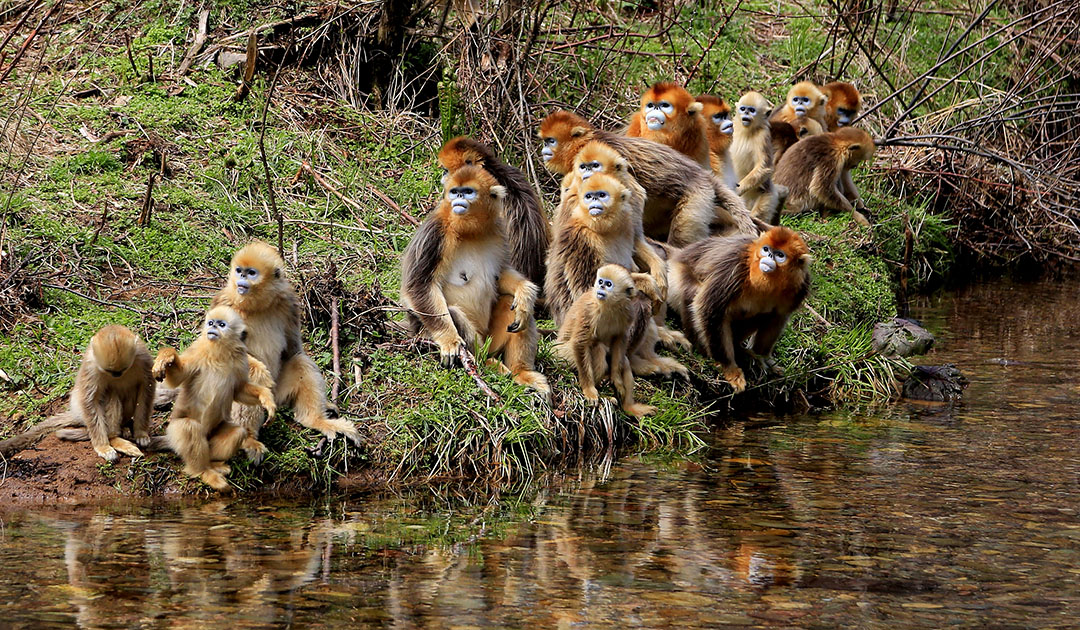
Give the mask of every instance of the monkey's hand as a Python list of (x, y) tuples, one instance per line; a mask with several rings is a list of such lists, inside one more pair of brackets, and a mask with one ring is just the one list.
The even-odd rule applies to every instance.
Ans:
[(590, 387), (582, 389), (582, 394), (586, 401), (589, 406), (596, 406), (599, 402), (599, 395), (597, 390), (594, 386), (590, 386)]
[(137, 445), (142, 448), (147, 448), (150, 446), (152, 439), (149, 435), (135, 435), (134, 438)]
[(98, 455), (99, 455), (109, 463), (114, 463), (118, 460), (120, 455), (118, 451), (110, 446), (102, 449), (95, 449)]
[(276, 403), (273, 395), (271, 391), (264, 387), (259, 394), (259, 402), (266, 412), (268, 417), (268, 420), (274, 417), (276, 410)]
[(176, 350), (170, 347), (164, 347), (159, 351), (152, 368), (152, 376), (159, 382), (163, 381), (167, 376), (167, 372), (176, 362), (178, 358), (178, 354)]
[(514, 321), (507, 327), (507, 331), (513, 333), (521, 331), (526, 329), (528, 318), (532, 315), (538, 291), (537, 286), (529, 282), (522, 282), (515, 293), (514, 298), (510, 306), (515, 315)]
[(273, 388), (273, 377), (264, 363), (253, 356), (248, 355), (249, 372), (249, 376), (248, 380), (253, 383), (269, 388)]
[(465, 345), (463, 339), (459, 336), (455, 335), (450, 342), (443, 342), (439, 343), (440, 351), (440, 362), (443, 367), (448, 368), (452, 368), (458, 363), (460, 349)]
[(723, 373), (724, 378), (733, 388), (735, 393), (740, 393), (746, 389), (746, 381), (745, 376), (741, 368), (736, 366), (729, 368), (724, 368)]

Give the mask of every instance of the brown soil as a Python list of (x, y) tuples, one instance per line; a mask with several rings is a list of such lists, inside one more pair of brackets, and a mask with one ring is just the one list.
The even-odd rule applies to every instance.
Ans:
[[(87, 442), (67, 442), (50, 435), (36, 445), (9, 458), (5, 462), (0, 459), (0, 509), (17, 506), (49, 504), (70, 504), (89, 503), (145, 494), (134, 488), (146, 488), (147, 475), (152, 476), (152, 470), (147, 472), (144, 464), (138, 472), (131, 469), (132, 459), (124, 456), (116, 463), (108, 467), (103, 459), (96, 455)], [(154, 494), (177, 494), (181, 490), (167, 482), (161, 488), (155, 489)], [(149, 455), (151, 462), (167, 462), (167, 455)]]

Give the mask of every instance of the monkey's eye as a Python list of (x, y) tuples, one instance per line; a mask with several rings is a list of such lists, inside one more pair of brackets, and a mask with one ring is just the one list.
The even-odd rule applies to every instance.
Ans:
[(111, 376), (115, 377), (119, 377), (123, 375), (125, 371), (126, 370), (107, 370), (107, 371)]
[(218, 319), (217, 324), (219, 328), (226, 328), (228, 324), (227, 323), (227, 322), (223, 320), (219, 320)]
[(610, 288), (613, 286), (613, 282), (609, 280), (605, 280), (605, 283), (606, 287)]
[(242, 267), (238, 267), (235, 269), (236, 273), (241, 274), (243, 273), (243, 269)]
[(608, 198), (608, 194), (604, 191), (597, 191), (593, 194), (594, 198), (600, 201), (606, 200)]
[(552, 147), (556, 146), (557, 142), (556, 138), (552, 137), (547, 137), (543, 139), (546, 146), (550, 146)]
[(766, 245), (761, 247), (761, 254), (764, 256), (769, 256), (772, 250), (769, 246)]
[(598, 161), (594, 161), (589, 164), (589, 168), (593, 170), (599, 170), (601, 169), (601, 165)]
[(669, 113), (673, 111), (673, 107), (671, 103), (665, 101), (661, 101), (659, 105), (660, 109), (665, 112)]
[(646, 103), (646, 109), (656, 109), (657, 106), (655, 102), (648, 102), (650, 103)]
[(786, 259), (786, 254), (781, 250), (774, 250), (774, 256), (775, 260), (779, 263), (783, 263)]
[(723, 118), (722, 114), (718, 113), (717, 113), (712, 116), (712, 120), (717, 123), (722, 122)]

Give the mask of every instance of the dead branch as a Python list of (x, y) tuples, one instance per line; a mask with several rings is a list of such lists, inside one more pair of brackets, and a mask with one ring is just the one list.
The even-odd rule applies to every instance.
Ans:
[(501, 398), (491, 388), (483, 379), (480, 374), (473, 355), (463, 344), (459, 348), (458, 355), (463, 367), (480, 390), (495, 403), (501, 402)]
[[(360, 211), (362, 208), (359, 203), (347, 197), (329, 182), (320, 174), (312, 168), (309, 162), (305, 160), (301, 163), (300, 170), (312, 176), (315, 182), (329, 192), (343, 204), (350, 208)], [(355, 219), (360, 225), (360, 229), (369, 232), (374, 231), (365, 224), (359, 219)]]
[(185, 55), (177, 71), (179, 76), (183, 76), (187, 74), (195, 59), (207, 40), (209, 11), (208, 9), (200, 10), (198, 27), (192, 44)]

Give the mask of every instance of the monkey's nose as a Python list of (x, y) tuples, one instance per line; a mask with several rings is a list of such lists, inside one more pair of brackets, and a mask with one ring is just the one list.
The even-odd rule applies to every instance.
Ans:
[(552, 149), (548, 148), (543, 148), (541, 152), (542, 159), (545, 161), (548, 161), (553, 158), (554, 153)]

